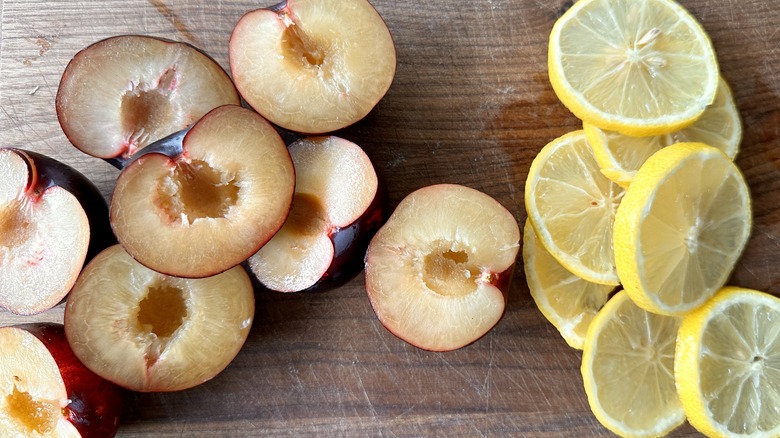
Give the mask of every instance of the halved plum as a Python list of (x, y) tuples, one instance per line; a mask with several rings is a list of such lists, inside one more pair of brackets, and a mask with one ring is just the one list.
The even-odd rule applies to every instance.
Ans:
[(489, 195), (468, 187), (452, 184), (439, 184), (419, 189), (405, 197), (370, 243), (366, 258), (366, 289), (372, 306), (381, 323), (391, 332), (405, 341), (422, 349), (434, 351), (448, 351), (463, 347), (480, 338), (496, 325), (505, 311), (509, 284), (519, 249), (521, 237), (517, 221), (509, 211)]
[(275, 129), (263, 118), (251, 110), (233, 105), (226, 105), (213, 110), (196, 123), (183, 138), (181, 149), (168, 155), (156, 151), (143, 154), (129, 164), (119, 175), (110, 205), (110, 220), (119, 242), (139, 262), (156, 271), (174, 276), (194, 278), (210, 276), (228, 269), (244, 261), (257, 251), (280, 229), (289, 212), (295, 185), (295, 172), (289, 152)]
[(311, 134), (330, 132), (352, 124), (366, 116), (388, 91), (394, 77), (396, 66), (396, 52), (390, 32), (382, 18), (367, 0), (287, 0), (275, 6), (248, 12), (237, 23), (231, 36), (229, 46), (230, 66), (237, 87), (248, 104), (273, 123), (293, 131)]
[(126, 160), (138, 150), (159, 139), (189, 126), (212, 109), (225, 104), (240, 104), (240, 98), (230, 78), (220, 65), (196, 48), (185, 43), (169, 41), (146, 36), (120, 35), (96, 42), (77, 53), (63, 72), (56, 98), (56, 110), (61, 127), (73, 145), (87, 154), (104, 159), (121, 168)]
[(282, 292), (295, 292), (305, 290), (324, 290), (344, 283), (362, 270), (365, 252), (371, 238), (384, 222), (387, 214), (387, 195), (369, 158), (359, 146), (347, 140), (333, 136), (300, 139), (289, 146), (296, 172), (296, 185), (290, 214), (281, 230), (249, 260), (249, 266), (260, 282), (269, 289)]
[(246, 340), (254, 317), (254, 296), (251, 282), (244, 268), (238, 266), (214, 276), (200, 279), (187, 279), (168, 276), (151, 270), (138, 263), (117, 244), (101, 252), (86, 266), (67, 301), (64, 316), (66, 337), (75, 354), (87, 367), (100, 376), (128, 389), (144, 392), (177, 391), (198, 385), (216, 376), (233, 360)]
[(62, 325), (53, 323), (35, 323), (0, 328), (0, 399), (0, 437), (38, 437), (109, 438), (115, 435), (119, 426), (125, 390), (95, 374), (81, 363), (70, 348)]
[(0, 149), (0, 306), (16, 314), (29, 315), (43, 312), (60, 302), (71, 288), (85, 262), (102, 249), (116, 242), (108, 220), (108, 207), (101, 193), (86, 177), (70, 166), (39, 153), (11, 148)]

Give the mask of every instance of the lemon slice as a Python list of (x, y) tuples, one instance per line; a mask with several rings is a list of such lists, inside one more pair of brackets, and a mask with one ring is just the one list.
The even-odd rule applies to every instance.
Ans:
[(625, 190), (601, 174), (581, 129), (555, 139), (542, 149), (532, 163), (525, 185), (525, 205), (528, 216), (542, 244), (558, 262), (571, 272), (587, 281), (614, 286), (620, 283), (615, 269), (612, 239), (612, 231), (615, 213)]
[(715, 100), (693, 124), (688, 127), (666, 134), (643, 137), (631, 137), (612, 131), (606, 131), (587, 123), (583, 123), (586, 136), (601, 170), (606, 176), (622, 186), (627, 187), (636, 172), (646, 159), (663, 147), (680, 142), (701, 142), (720, 149), (733, 160), (738, 152), (742, 134), (742, 126), (738, 111), (727, 83), (721, 78)]
[(700, 308), (684, 317), (679, 331), (675, 361), (675, 375), (679, 395), (690, 424), (709, 437), (755, 437), (772, 438), (780, 436), (780, 299), (758, 291), (727, 286)]
[(724, 285), (747, 241), (751, 226), (751, 202), (747, 185), (741, 173), (731, 160), (718, 149), (699, 143), (679, 143), (662, 149), (649, 158), (636, 174), (617, 211), (614, 228), (614, 243), (617, 271), (624, 288), (638, 305), (650, 311), (665, 314), (683, 314), (701, 305)]
[(676, 337), (681, 318), (649, 313), (635, 305), (624, 291), (619, 291), (599, 312), (593, 320), (588, 330), (584, 346), (581, 368), (585, 390), (591, 409), (596, 417), (604, 426), (620, 436), (651, 437), (664, 435), (686, 421), (684, 411), (678, 399), (673, 372)]
[(540, 311), (551, 324), (557, 329), (568, 345), (576, 349), (582, 349), (586, 332), (591, 321), (598, 311), (606, 302), (614, 287), (589, 282), (576, 276), (560, 265), (538, 241), (530, 221), (526, 221), (524, 228), (523, 245), (523, 257), (525, 274), (530, 293)]
[(691, 124), (714, 99), (719, 75), (717, 60), (710, 39), (696, 19), (677, 3), (671, 0), (579, 0), (557, 20), (551, 32), (548, 51), (548, 68), (551, 84), (559, 99), (580, 119), (601, 128), (636, 136), (644, 136), (673, 131)]

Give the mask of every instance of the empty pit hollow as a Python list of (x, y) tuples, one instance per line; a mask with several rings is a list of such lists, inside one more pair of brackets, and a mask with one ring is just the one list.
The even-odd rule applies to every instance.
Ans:
[(425, 256), (423, 263), (423, 279), (428, 288), (443, 296), (458, 297), (468, 295), (477, 289), (477, 280), (479, 272), (468, 265), (469, 257), (465, 251), (456, 251), (450, 249), (441, 251), (434, 251)]
[(128, 142), (139, 148), (168, 134), (169, 128), (175, 121), (175, 112), (172, 102), (171, 90), (173, 89), (176, 80), (174, 71), (169, 69), (164, 72), (156, 86), (150, 86), (143, 83), (138, 83), (124, 93), (121, 100), (120, 110), (122, 130)]
[(183, 324), (188, 314), (185, 292), (181, 288), (162, 282), (148, 287), (146, 296), (139, 302), (137, 320), (139, 331), (153, 333), (159, 340), (164, 341), (170, 338)]
[(37, 401), (28, 393), (20, 390), (15, 386), (10, 394), (6, 396), (6, 403), (9, 416), (17, 421), (30, 436), (34, 431), (41, 435), (47, 434), (54, 430), (59, 417), (63, 415), (62, 411), (59, 407), (56, 402), (46, 401)]
[(187, 162), (181, 161), (175, 166), (170, 174), (162, 181), (159, 198), (162, 210), (173, 220), (187, 220), (191, 225), (196, 219), (217, 218), (224, 218), (231, 207), (237, 204), (240, 189), (236, 181), (235, 176), (212, 167), (204, 161), (198, 160)]
[(321, 233), (326, 225), (326, 213), (323, 205), (320, 200), (316, 196), (305, 193), (294, 193), (290, 212), (284, 227), (289, 231), (297, 235), (308, 236), (313, 236)]
[(322, 46), (313, 39), (300, 30), (297, 25), (291, 23), (285, 29), (282, 36), (282, 42), (283, 56), (287, 59), (297, 62), (304, 68), (318, 68), (325, 62), (325, 51)]

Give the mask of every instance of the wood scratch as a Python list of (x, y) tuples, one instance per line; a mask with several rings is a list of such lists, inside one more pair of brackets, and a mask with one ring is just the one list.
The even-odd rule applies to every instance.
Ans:
[(491, 399), (492, 377), (492, 373), (494, 365), (494, 336), (492, 332), (489, 335), (489, 360), (485, 380), (485, 414), (486, 414), (484, 426), (485, 434), (489, 429), (489, 424), (487, 415), (489, 415), (491, 410)]
[[(356, 367), (355, 372), (357, 379), (359, 387), (363, 394), (363, 397), (368, 404), (368, 406), (371, 412), (372, 418), (378, 418), (378, 414), (367, 391), (362, 379), (360, 371)], [(355, 356), (354, 360), (357, 360), (357, 356)]]
[(196, 45), (199, 44), (197, 36), (191, 31), (184, 21), (180, 18), (178, 14), (171, 9), (163, 0), (148, 0), (149, 3), (157, 10), (159, 14), (166, 18), (173, 25), (174, 29), (188, 41)]

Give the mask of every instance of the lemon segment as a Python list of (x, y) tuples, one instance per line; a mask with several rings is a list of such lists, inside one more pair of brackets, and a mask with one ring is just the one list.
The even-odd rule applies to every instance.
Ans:
[(538, 241), (536, 234), (530, 222), (526, 221), (524, 228), (523, 243), (523, 259), (526, 278), (531, 296), (544, 317), (557, 329), (569, 346), (582, 350), (586, 332), (591, 321), (598, 311), (606, 302), (614, 287), (589, 282), (578, 277), (559, 264)]
[(615, 213), (624, 193), (623, 189), (601, 174), (581, 129), (560, 137), (547, 144), (538, 154), (531, 165), (525, 187), (525, 205), (528, 216), (542, 244), (557, 261), (572, 273), (590, 282), (615, 286), (620, 283), (615, 268), (612, 238)]
[(662, 148), (680, 142), (701, 142), (720, 149), (733, 160), (738, 152), (742, 134), (742, 125), (736, 105), (729, 87), (723, 78), (721, 78), (715, 100), (693, 124), (683, 129), (664, 134), (644, 137), (635, 137), (624, 135), (614, 131), (606, 131), (587, 123), (583, 124), (587, 139), (593, 150), (594, 155), (604, 175), (624, 187), (628, 187), (635, 173), (650, 156)]
[(637, 173), (617, 211), (614, 229), (615, 252), (617, 272), (625, 290), (639, 306), (651, 312), (680, 315), (689, 312), (702, 304), (724, 285), (747, 242), (751, 226), (751, 203), (747, 185), (740, 171), (728, 157), (717, 149), (700, 143), (679, 143), (662, 149), (648, 159)]
[(585, 389), (591, 409), (596, 417), (606, 428), (623, 437), (655, 437), (665, 435), (685, 421), (684, 411), (678, 399), (673, 372), (676, 337), (681, 318), (649, 313), (635, 305), (624, 291), (620, 291), (601, 309), (591, 323), (585, 340), (581, 370)]
[(712, 43), (703, 28), (691, 14), (673, 0), (579, 0), (557, 20), (550, 35), (548, 50), (548, 71), (551, 84), (561, 102), (580, 119), (603, 129), (620, 132), (627, 135), (644, 136), (665, 133), (690, 125), (714, 99), (719, 75), (719, 69)]
[(771, 295), (753, 290), (726, 286), (702, 307), (684, 317), (679, 331), (675, 361), (675, 375), (679, 396), (689, 421), (694, 427), (709, 437), (731, 437), (772, 438), (780, 436), (780, 299)]

